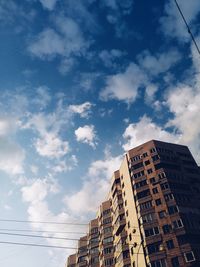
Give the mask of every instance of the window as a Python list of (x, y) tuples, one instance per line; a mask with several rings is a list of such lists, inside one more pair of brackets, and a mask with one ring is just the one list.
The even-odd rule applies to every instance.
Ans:
[(155, 177), (151, 177), (153, 178), (150, 178), (150, 182), (151, 184), (156, 182)]
[(124, 204), (125, 202), (125, 206), (127, 206), (127, 200), (125, 200)]
[(152, 201), (148, 201), (146, 202), (145, 202), (139, 205), (141, 210), (144, 210), (152, 207)]
[(130, 233), (129, 235), (129, 239), (131, 242), (132, 238), (132, 235)]
[(155, 161), (159, 160), (159, 156), (157, 155), (153, 156), (152, 155), (152, 160)]
[(163, 225), (162, 230), (163, 228), (163, 233), (166, 234), (170, 233), (171, 229), (172, 229), (171, 225), (165, 224), (167, 225)]
[(184, 226), (182, 220), (180, 219), (178, 219), (172, 222), (173, 223), (173, 227), (176, 229), (181, 228)]
[(107, 209), (103, 211), (103, 216), (108, 215), (110, 213), (110, 209)]
[(168, 183), (164, 183), (160, 185), (162, 190), (165, 190), (169, 188), (169, 184)]
[(162, 210), (164, 211), (160, 211), (159, 214), (159, 218), (161, 218), (161, 219), (166, 217), (166, 211)]
[(141, 163), (138, 163), (132, 166), (131, 169), (134, 170), (138, 169), (143, 167), (143, 162), (139, 162)]
[(86, 261), (87, 257), (88, 256), (82, 256), (78, 258), (78, 262), (81, 262)]
[(91, 258), (91, 265), (95, 264), (99, 262), (99, 257), (95, 257)]
[(155, 202), (156, 206), (157, 206), (161, 205), (162, 201), (161, 203), (161, 199), (156, 199)]
[(134, 174), (134, 178), (136, 179), (144, 175), (144, 171), (139, 171), (141, 172), (138, 172)]
[(172, 239), (167, 241), (166, 242), (167, 247), (169, 250), (174, 248), (174, 246), (175, 248), (174, 243)]
[(155, 153), (156, 152), (156, 148), (151, 148), (150, 151), (151, 153)]
[(184, 257), (186, 261), (186, 262), (190, 262), (195, 261), (195, 257), (193, 252), (191, 250), (190, 252), (184, 253)]
[(153, 243), (149, 245), (147, 245), (147, 252), (148, 250), (147, 254), (152, 254), (160, 251), (160, 248), (161, 242), (156, 242), (154, 243)]
[(143, 154), (143, 158), (147, 157), (148, 155), (148, 153), (146, 152), (144, 153)]
[(105, 266), (109, 266), (113, 264), (113, 258), (107, 258), (109, 259), (105, 259), (104, 262)]
[(111, 223), (111, 218), (109, 217), (104, 219), (103, 220), (103, 224), (106, 224)]
[(166, 263), (164, 259), (159, 259), (161, 260), (158, 260), (151, 262), (151, 267), (166, 267)]
[(93, 238), (90, 240), (91, 244), (94, 244), (99, 242), (99, 239), (97, 238)]
[(153, 213), (149, 213), (142, 216), (142, 221), (143, 223), (147, 223), (152, 222), (155, 216), (155, 214)]
[(99, 252), (98, 247), (94, 247), (96, 248), (91, 248), (90, 253), (93, 254), (98, 253)]
[(111, 243), (113, 241), (113, 237), (107, 237), (109, 238), (104, 238), (103, 240), (103, 244)]
[(144, 162), (145, 166), (149, 165), (150, 163), (150, 161), (148, 160)]
[(148, 189), (143, 191), (142, 191), (136, 194), (136, 197), (138, 200), (142, 198), (146, 197), (150, 195), (150, 190)]
[(154, 171), (152, 169), (148, 169), (147, 172), (149, 174), (150, 174)]
[(157, 194), (158, 192), (158, 188), (156, 187), (152, 189), (153, 194)]
[(109, 233), (113, 232), (112, 231), (112, 227), (108, 227), (103, 229), (104, 234)]
[(99, 233), (98, 232), (98, 227), (93, 228), (91, 230), (91, 234)]
[(147, 183), (146, 179), (144, 180), (143, 180), (137, 183), (135, 183), (134, 188), (136, 189), (144, 186), (148, 184)]
[(168, 209), (169, 214), (171, 215), (178, 212), (179, 211), (177, 206), (175, 205), (173, 206), (169, 206)]
[(113, 247), (106, 247), (108, 248), (104, 248), (103, 253), (105, 254), (109, 254), (113, 252)]
[(140, 155), (137, 155), (132, 158), (131, 159), (132, 163), (133, 162), (140, 160), (141, 156), (140, 158)]
[(80, 253), (87, 252), (87, 246), (81, 246), (83, 247), (79, 247), (78, 252)]
[(171, 259), (171, 261), (172, 267), (180, 267), (180, 265), (178, 257), (175, 257)]
[(161, 179), (165, 178), (166, 176), (167, 175), (163, 172), (162, 172), (158, 174), (158, 178)]
[(147, 237), (157, 235), (159, 234), (159, 230), (158, 227), (154, 227), (152, 228), (146, 229), (145, 232), (145, 236)]
[(128, 217), (128, 209), (126, 212), (126, 216)]
[(172, 193), (168, 193), (170, 194), (165, 194), (164, 197), (166, 201), (169, 201), (174, 199), (174, 197)]
[(130, 221), (128, 221), (128, 228), (130, 228)]

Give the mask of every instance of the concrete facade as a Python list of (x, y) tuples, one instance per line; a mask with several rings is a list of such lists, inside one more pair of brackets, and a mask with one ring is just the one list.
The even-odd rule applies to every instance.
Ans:
[(107, 200), (100, 205), (96, 218), (89, 223), (88, 234), (79, 240), (77, 253), (68, 257), (66, 267), (83, 267), (87, 266), (102, 267), (112, 266), (123, 267), (200, 267), (200, 173), (199, 168), (189, 150), (186, 146), (179, 145), (153, 140), (127, 151), (120, 168), (112, 175), (110, 191)]

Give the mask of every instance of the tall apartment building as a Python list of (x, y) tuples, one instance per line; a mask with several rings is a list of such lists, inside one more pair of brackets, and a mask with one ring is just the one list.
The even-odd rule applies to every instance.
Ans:
[(112, 176), (109, 195), (106, 201), (101, 204), (98, 212), (96, 218), (89, 223), (89, 227), (88, 234), (84, 237), (80, 238), (77, 253), (68, 257), (66, 267), (83, 267), (87, 266), (102, 267), (110, 267), (114, 266), (121, 267), (200, 267), (200, 170), (189, 150), (186, 146), (167, 143), (153, 140), (132, 149), (127, 152), (119, 169)]

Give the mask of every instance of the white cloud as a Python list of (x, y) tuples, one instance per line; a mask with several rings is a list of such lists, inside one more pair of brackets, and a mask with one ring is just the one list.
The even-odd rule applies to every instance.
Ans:
[(181, 139), (181, 143), (189, 145), (192, 151), (197, 158), (198, 162), (200, 162), (200, 152), (199, 154), (200, 146), (200, 122), (198, 114), (200, 113), (200, 105), (199, 107), (200, 99), (200, 92), (199, 87), (200, 83), (198, 81), (197, 87), (191, 87), (186, 85), (180, 84), (175, 88), (172, 88), (169, 92), (167, 98), (167, 103), (169, 107), (171, 112), (173, 113), (174, 117), (168, 121), (168, 126), (172, 126), (179, 131), (182, 135)]
[(89, 102), (85, 102), (85, 103), (78, 105), (70, 105), (69, 107), (69, 111), (72, 111), (70, 112), (76, 113), (80, 115), (80, 117), (84, 118), (88, 118), (91, 113), (91, 109), (93, 105), (93, 104)]
[(58, 162), (60, 163), (56, 164), (52, 169), (52, 167), (51, 165), (52, 171), (52, 172), (56, 174), (57, 173), (61, 173), (73, 170), (78, 164), (78, 160), (76, 156), (77, 155), (73, 155), (67, 160), (62, 160)]
[(52, 59), (57, 55), (63, 55), (65, 52), (64, 43), (62, 37), (52, 29), (48, 28), (47, 28), (40, 33), (30, 45), (28, 48), (29, 51), (34, 55), (42, 59)]
[[(108, 10), (108, 11), (116, 17), (119, 17), (120, 13), (124, 14), (128, 14), (132, 11), (133, 1), (134, 0), (126, 0), (122, 1), (114, 0), (104, 0), (102, 1), (105, 6), (110, 9), (112, 10)], [(113, 10), (116, 13), (114, 14), (113, 14)]]
[[(52, 212), (48, 204), (47, 197), (53, 199), (54, 195), (59, 192), (59, 186), (56, 180), (49, 178), (31, 180), (27, 185), (22, 187), (21, 191), (23, 200), (28, 206), (27, 213), (28, 211), (28, 219), (31, 221), (57, 222), (59, 223), (64, 222), (70, 222), (77, 221), (76, 216), (74, 217), (66, 212), (62, 210), (58, 213)], [(40, 223), (30, 223), (33, 230), (48, 231), (52, 231), (45, 235), (53, 238), (51, 239), (46, 239), (46, 241), (49, 245), (58, 246), (66, 246), (66, 240), (63, 239), (66, 237), (66, 234), (58, 232), (63, 232), (67, 231), (72, 232), (77, 231), (77, 227), (73, 225), (61, 224), (59, 226), (59, 231), (58, 230), (58, 225), (49, 223), (42, 224)], [(66, 255), (68, 255), (72, 252), (66, 249), (65, 252), (51, 251), (51, 260), (55, 266), (59, 260), (63, 261), (63, 265), (66, 259)], [(76, 241), (67, 240), (67, 246), (72, 247), (76, 247)], [(62, 239), (64, 240), (52, 239), (56, 237), (64, 238)], [(71, 238), (77, 238), (77, 235), (70, 235)], [(87, 230), (82, 227), (81, 231)], [(79, 216), (79, 222), (81, 221)]]
[(36, 175), (38, 174), (38, 166), (34, 165), (31, 165), (30, 168), (31, 172)]
[[(163, 16), (160, 20), (161, 25), (161, 29), (165, 35), (178, 38), (179, 41), (183, 42), (187, 41), (191, 38), (183, 21), (173, 0), (169, 0), (165, 5), (165, 16)], [(179, 4), (182, 11), (189, 25), (193, 27), (192, 28), (194, 34), (197, 29), (194, 22), (195, 22), (200, 11), (200, 1), (198, 0), (189, 1), (187, 0), (181, 0)]]
[(70, 196), (65, 197), (64, 201), (67, 206), (73, 214), (86, 214), (92, 212), (92, 213), (97, 212), (97, 210), (102, 201), (106, 200), (107, 195), (109, 191), (111, 177), (114, 171), (118, 170), (123, 157), (121, 156), (114, 157), (106, 152), (105, 159), (92, 162), (88, 170), (88, 178), (84, 181), (82, 186), (80, 190), (74, 193)]
[(69, 152), (69, 145), (67, 141), (64, 141), (62, 140), (57, 136), (51, 133), (46, 133), (42, 138), (38, 138), (35, 143), (35, 146), (38, 153), (42, 156), (48, 157), (51, 158), (59, 158), (65, 155)]
[(155, 95), (158, 90), (158, 87), (154, 84), (150, 84), (146, 87), (145, 92), (145, 102), (148, 104), (152, 104), (155, 98)]
[(33, 180), (33, 182), (29, 185), (22, 187), (21, 192), (22, 190), (22, 195), (23, 201), (28, 202), (34, 203), (42, 201), (45, 199), (48, 193), (54, 193), (54, 194), (59, 192), (59, 188), (57, 183), (56, 180), (48, 179), (35, 179), (37, 180)]
[(29, 46), (28, 49), (33, 55), (45, 60), (45, 59), (50, 60), (57, 56), (61, 56), (66, 60), (72, 56), (76, 55), (77, 56), (83, 55), (91, 42), (85, 40), (82, 33), (81, 29), (77, 23), (73, 19), (61, 16), (55, 17), (56, 30), (49, 28), (44, 29), (33, 41)]
[(49, 88), (45, 86), (41, 86), (37, 88), (36, 88), (35, 92), (36, 90), (35, 98), (32, 99), (32, 102), (33, 104), (38, 106), (41, 110), (47, 107), (51, 101), (51, 96), (49, 92)]
[(59, 100), (55, 109), (52, 113), (48, 113), (42, 112), (34, 114), (31, 114), (26, 123), (22, 126), (24, 130), (25, 129), (31, 129), (37, 132), (38, 136), (35, 140), (34, 145), (39, 155), (53, 159), (58, 159), (62, 157), (68, 153), (70, 149), (69, 148), (69, 144), (67, 140), (62, 140), (60, 133), (64, 126), (65, 128), (68, 121), (69, 122), (70, 115), (67, 108), (63, 107), (63, 102)]
[[(200, 108), (200, 80), (199, 69), (200, 65), (199, 60), (199, 55), (196, 50), (193, 44), (191, 50), (191, 57), (193, 61), (192, 75), (188, 75), (183, 83), (181, 82), (175, 86), (171, 86), (166, 95), (166, 103), (169, 107), (170, 111), (174, 116), (168, 120), (167, 126), (173, 127), (176, 131), (180, 132), (181, 136), (180, 143), (182, 143), (189, 146), (198, 162), (200, 162), (200, 122), (199, 118)], [(196, 41), (200, 40), (198, 37)]]
[(132, 63), (127, 67), (127, 68), (124, 73), (120, 73), (112, 76), (107, 77), (106, 86), (100, 94), (101, 99), (107, 101), (105, 100), (113, 99), (120, 100), (130, 104), (131, 103), (135, 101), (138, 96), (139, 92), (139, 88), (143, 86), (146, 82), (147, 77), (146, 76), (136, 64)]
[(16, 131), (17, 127), (17, 123), (18, 123), (15, 118), (13, 118), (6, 116), (8, 117), (0, 117), (0, 137), (3, 136), (9, 136), (7, 135), (12, 134)]
[(76, 139), (79, 143), (80, 142), (88, 144), (94, 148), (95, 148), (97, 144), (96, 139), (97, 139), (96, 132), (94, 126), (95, 125), (86, 125), (82, 127), (79, 127), (79, 128), (75, 130)]
[(99, 54), (99, 56), (102, 61), (106, 67), (111, 68), (115, 68), (117, 66), (116, 61), (118, 60), (125, 55), (126, 55), (126, 53), (122, 51), (115, 49), (113, 49), (109, 51), (107, 50), (102, 50)]
[(127, 128), (125, 130), (123, 137), (126, 141), (126, 142), (123, 146), (124, 150), (126, 151), (153, 139), (158, 140), (169, 142), (177, 143), (180, 139), (181, 135), (175, 133), (171, 133), (165, 129), (165, 128), (158, 125), (152, 121), (152, 119), (146, 116), (144, 116), (136, 123), (129, 124)]
[(12, 210), (12, 207), (10, 205), (6, 204), (4, 205), (4, 209), (8, 211)]
[(167, 52), (161, 53), (159, 53), (155, 55), (150, 54), (150, 52), (149, 51), (145, 51), (138, 56), (139, 66), (152, 75), (157, 75), (161, 73), (163, 73), (167, 71), (178, 62), (181, 58), (180, 52), (179, 51), (175, 49), (172, 49)]
[(52, 10), (53, 10), (56, 4), (57, 0), (39, 0), (43, 6), (45, 8), (51, 11)]
[(17, 143), (13, 141), (11, 137), (16, 133), (17, 127), (18, 122), (16, 118), (12, 118), (7, 116), (8, 117), (0, 117), (0, 170), (4, 171), (10, 175), (14, 175), (18, 174), (23, 173), (23, 165), (25, 157), (25, 152)]
[(61, 74), (64, 75), (65, 75), (69, 72), (70, 72), (72, 68), (73, 68), (76, 63), (76, 62), (75, 58), (64, 58), (63, 60), (62, 58), (60, 65), (58, 69)]
[(14, 175), (23, 173), (23, 165), (25, 157), (25, 151), (17, 144), (11, 141), (4, 137), (0, 137), (0, 170), (1, 170), (9, 174), (10, 175)]

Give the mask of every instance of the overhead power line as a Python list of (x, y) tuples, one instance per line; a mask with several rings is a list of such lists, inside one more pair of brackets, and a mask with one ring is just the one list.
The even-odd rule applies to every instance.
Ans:
[(35, 235), (30, 235), (26, 234), (12, 233), (4, 232), (0, 232), (0, 235), (4, 235), (15, 236), (25, 237), (38, 238), (52, 239), (63, 240), (78, 241), (80, 240), (76, 238), (58, 237), (49, 236)]
[(38, 230), (22, 229), (14, 229), (0, 228), (0, 231), (18, 232), (24, 232), (39, 233), (44, 233), (59, 234), (83, 234), (83, 235), (87, 233), (85, 232), (81, 232), (65, 231), (54, 231)]
[(86, 226), (89, 224), (84, 223), (68, 222), (58, 222), (48, 221), (50, 222), (44, 221), (33, 221), (25, 220), (9, 219), (0, 219), (0, 222), (9, 222), (24, 223), (28, 223), (49, 224), (64, 225), (73, 225), (82, 226)]
[(188, 24), (186, 19), (177, 1), (178, 0), (174, 0), (175, 3), (182, 18), (187, 28), (188, 32), (189, 33), (196, 48), (198, 53), (199, 53), (200, 56), (200, 48), (199, 48), (194, 36), (190, 28), (189, 24)]
[(65, 246), (57, 246), (49, 245), (45, 245), (30, 243), (22, 243), (18, 242), (4, 241), (0, 241), (0, 244), (17, 245), (23, 246), (27, 246), (42, 247), (50, 248), (65, 249), (71, 249), (75, 250), (77, 248)]

